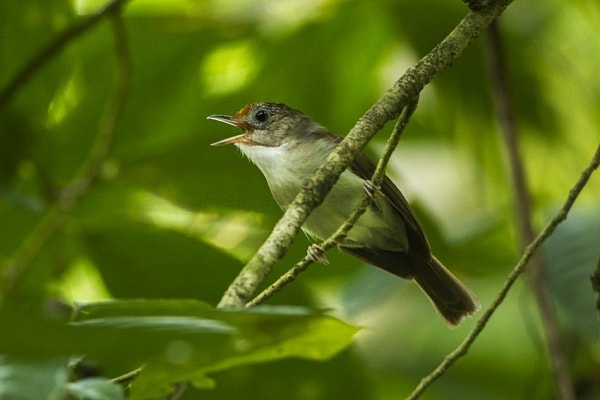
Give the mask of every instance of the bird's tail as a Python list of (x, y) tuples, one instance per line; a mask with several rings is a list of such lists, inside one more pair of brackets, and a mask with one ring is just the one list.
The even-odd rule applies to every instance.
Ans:
[(432, 256), (429, 262), (420, 264), (414, 268), (414, 278), (416, 282), (427, 295), (430, 299), (436, 308), (449, 325), (455, 326), (461, 322), (465, 317), (470, 315), (479, 309), (479, 303), (470, 290), (439, 262), (436, 258)]

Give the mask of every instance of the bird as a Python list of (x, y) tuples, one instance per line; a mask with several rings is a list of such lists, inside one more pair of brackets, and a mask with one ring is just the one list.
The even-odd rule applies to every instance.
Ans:
[[(365, 188), (371, 193), (372, 200), (366, 210), (338, 246), (342, 250), (369, 264), (402, 278), (415, 281), (428, 297), (448, 325), (455, 326), (478, 310), (479, 302), (469, 289), (444, 266), (432, 253), (430, 245), (422, 227), (403, 194), (386, 174), (379, 188), (370, 187), (370, 179), (376, 166), (362, 151), (341, 175), (321, 204), (314, 209), (304, 222), (302, 229), (311, 237), (321, 240), (328, 238), (348, 217), (362, 198)], [(246, 105), (233, 115), (211, 115), (206, 118), (241, 128), (242, 133), (211, 144), (214, 146), (233, 144), (261, 171), (276, 203), (285, 211), (304, 185), (343, 138), (315, 122), (307, 115), (282, 103), (270, 102), (259, 102)]]

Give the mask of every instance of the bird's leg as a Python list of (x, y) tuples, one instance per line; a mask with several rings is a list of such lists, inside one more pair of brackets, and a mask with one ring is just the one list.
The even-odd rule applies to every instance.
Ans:
[(324, 255), (325, 251), (320, 245), (316, 244), (313, 244), (308, 247), (307, 252), (308, 257), (314, 262), (324, 265), (328, 265), (330, 263)]

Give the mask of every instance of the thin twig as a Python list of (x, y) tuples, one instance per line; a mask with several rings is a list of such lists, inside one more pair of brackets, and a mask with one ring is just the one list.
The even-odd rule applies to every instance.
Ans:
[(567, 218), (568, 213), (573, 205), (578, 196), (585, 186), (593, 172), (597, 169), (600, 164), (600, 143), (591, 161), (579, 178), (576, 184), (572, 187), (566, 200), (559, 211), (544, 228), (540, 233), (526, 248), (521, 258), (509, 275), (502, 287), (492, 302), (481, 316), (472, 330), (469, 334), (457, 348), (445, 357), (438, 367), (420, 381), (419, 385), (414, 390), (407, 398), (407, 400), (415, 400), (435, 381), (439, 378), (460, 358), (465, 355), (497, 309), (501, 304), (514, 283), (525, 269), (533, 255), (545, 240), (550, 237), (558, 225)]
[(48, 63), (52, 59), (67, 45), (79, 36), (88, 31), (92, 28), (105, 17), (114, 14), (119, 11), (128, 0), (111, 0), (107, 4), (90, 16), (73, 25), (49, 43), (30, 60), (9, 82), (0, 92), (0, 110), (11, 100), (12, 96), (28, 82), (35, 74), (40, 69)]
[(111, 381), (118, 384), (123, 385), (127, 384), (131, 382), (143, 371), (144, 367), (144, 365), (133, 370), (121, 375), (111, 379)]
[(487, 7), (469, 13), (448, 36), (396, 81), (394, 85), (361, 117), (339, 145), (329, 155), (324, 164), (320, 166), (310, 180), (297, 195), (264, 243), (229, 286), (217, 307), (242, 306), (249, 301), (257, 288), (272, 269), (274, 265), (286, 252), (303, 223), (313, 209), (319, 205), (342, 173), (367, 143), (387, 122), (397, 118), (401, 110), (439, 73), (450, 66), (474, 40), (513, 0), (488, 0)]
[(67, 219), (69, 212), (94, 181), (98, 178), (105, 161), (108, 157), (111, 149), (118, 120), (123, 109), (128, 88), (131, 66), (128, 49), (126, 31), (118, 8), (111, 8), (112, 13), (110, 14), (114, 29), (115, 43), (115, 53), (117, 62), (115, 90), (102, 120), (93, 146), (84, 164), (72, 180), (61, 192), (56, 201), (38, 224), (21, 244), (3, 268), (3, 274), (1, 278), (1, 294), (7, 298), (16, 288), (21, 279), (29, 269), (34, 259), (49, 241), (62, 227)]
[[(408, 123), (417, 105), (418, 99), (417, 98), (407, 105), (402, 112), (387, 143), (382, 156), (379, 160), (376, 168), (370, 180), (374, 187), (379, 187), (385, 176), (385, 171), (390, 158), (398, 144), (401, 135)], [(307, 254), (304, 258), (297, 263), (288, 271), (262, 292), (246, 304), (246, 307), (251, 307), (262, 303), (275, 294), (283, 289), (283, 287), (295, 280), (298, 275), (309, 267), (313, 262), (313, 258)], [(345, 222), (328, 238), (318, 245), (324, 252), (336, 246), (345, 238), (356, 222), (366, 210), (372, 200), (371, 196), (365, 193), (360, 201)]]

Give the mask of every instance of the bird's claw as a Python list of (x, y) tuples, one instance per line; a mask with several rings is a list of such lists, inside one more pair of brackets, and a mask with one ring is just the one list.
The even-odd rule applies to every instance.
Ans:
[(324, 255), (325, 251), (322, 247), (317, 244), (312, 244), (312, 245), (308, 247), (307, 252), (308, 257), (314, 262), (324, 265), (328, 265), (330, 263)]
[(363, 189), (368, 196), (372, 199), (374, 198), (376, 194), (380, 192), (380, 186), (375, 185), (371, 180), (365, 180), (363, 183)]

